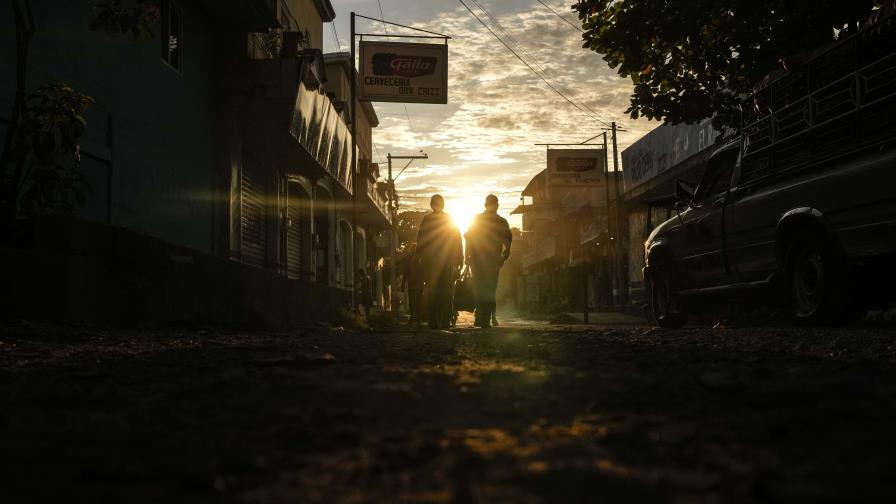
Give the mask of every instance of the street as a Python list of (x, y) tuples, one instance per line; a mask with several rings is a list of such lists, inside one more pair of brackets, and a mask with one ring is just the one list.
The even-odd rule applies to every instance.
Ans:
[(353, 331), (323, 326), (283, 334), (191, 329), (87, 330), (21, 323), (0, 329), (0, 444), (4, 466), (0, 494), (2, 502), (533, 502), (709, 502), (892, 501), (896, 494), (890, 463), (896, 444), (892, 431), (896, 408), (896, 329), (867, 327), (832, 330), (761, 328), (665, 330), (638, 325), (576, 326), (519, 321), (490, 330), (474, 330), (464, 322), (451, 331)]

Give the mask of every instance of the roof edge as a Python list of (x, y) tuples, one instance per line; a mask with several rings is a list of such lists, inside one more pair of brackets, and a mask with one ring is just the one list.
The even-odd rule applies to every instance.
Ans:
[[(350, 52), (342, 52), (332, 52), (324, 54), (324, 64), (331, 63), (335, 63), (341, 65), (347, 76), (350, 76), (353, 69), (350, 60)], [(367, 115), (372, 127), (377, 127), (379, 124), (379, 119), (371, 102), (357, 100), (358, 102), (365, 113)], [(358, 73), (355, 69), (355, 74), (357, 77)]]
[(314, 0), (314, 3), (321, 17), (324, 22), (330, 22), (334, 20), (336, 15), (335, 11), (330, 0)]

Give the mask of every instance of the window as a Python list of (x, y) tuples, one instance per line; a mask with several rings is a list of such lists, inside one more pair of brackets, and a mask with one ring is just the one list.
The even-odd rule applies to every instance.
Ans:
[(182, 72), (183, 58), (183, 19), (181, 7), (172, 0), (162, 0), (161, 33), (161, 57), (168, 65), (180, 73)]
[(729, 151), (721, 153), (715, 157), (710, 161), (705, 175), (698, 192), (698, 199), (703, 200), (720, 195), (726, 192), (729, 188), (737, 158), (739, 153), (738, 149), (730, 149)]

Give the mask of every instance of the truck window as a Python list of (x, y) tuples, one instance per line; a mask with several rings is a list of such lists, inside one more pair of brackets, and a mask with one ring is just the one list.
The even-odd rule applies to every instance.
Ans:
[(720, 195), (729, 189), (729, 188), (737, 158), (738, 150), (732, 150), (721, 154), (710, 160), (707, 170), (698, 190), (698, 199), (701, 201)]

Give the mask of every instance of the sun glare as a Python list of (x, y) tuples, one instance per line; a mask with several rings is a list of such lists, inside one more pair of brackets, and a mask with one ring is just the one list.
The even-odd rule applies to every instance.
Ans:
[(451, 215), (453, 221), (462, 234), (466, 232), (474, 217), (477, 213), (481, 212), (480, 205), (477, 205), (470, 201), (461, 200), (454, 203), (453, 205), (449, 202), (450, 207), (446, 207), (446, 211)]

